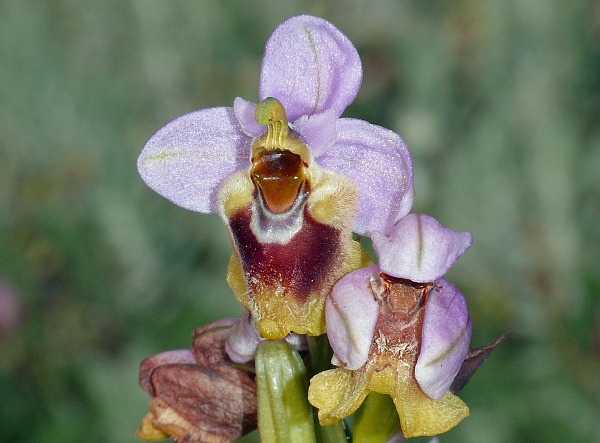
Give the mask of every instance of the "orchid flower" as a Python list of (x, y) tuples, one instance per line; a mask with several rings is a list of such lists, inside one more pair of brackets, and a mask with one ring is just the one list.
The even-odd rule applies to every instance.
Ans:
[(442, 277), (472, 243), (470, 233), (453, 231), (442, 227), (434, 218), (420, 214), (410, 214), (398, 221), (389, 235), (374, 233), (372, 237), (374, 247), (379, 257), (380, 263), (349, 273), (336, 284), (326, 304), (327, 334), (334, 353), (333, 362), (338, 368), (319, 373), (310, 380), (309, 400), (319, 411), (321, 425), (327, 425), (354, 413), (370, 391), (392, 396), (400, 419), (402, 433), (406, 437), (438, 434), (449, 430), (469, 414), (468, 407), (449, 390), (467, 354), (471, 335), (471, 323), (464, 297), (456, 287)]
[(204, 213), (218, 213), (229, 228), (234, 250), (228, 272), (228, 281), (238, 299), (250, 312), (261, 337), (278, 340), (290, 333), (319, 335), (325, 332), (324, 306), (326, 298), (336, 281), (349, 272), (370, 264), (370, 258), (352, 238), (352, 231), (364, 236), (376, 231), (388, 235), (397, 221), (409, 212), (412, 204), (412, 161), (408, 150), (401, 138), (394, 132), (361, 120), (340, 117), (356, 96), (362, 79), (362, 67), (357, 51), (347, 37), (326, 20), (309, 16), (297, 16), (287, 20), (274, 31), (267, 43), (261, 69), (258, 106), (241, 98), (235, 99), (233, 106), (204, 109), (184, 115), (169, 123), (150, 138), (139, 157), (138, 168), (143, 179), (152, 189), (183, 208)]

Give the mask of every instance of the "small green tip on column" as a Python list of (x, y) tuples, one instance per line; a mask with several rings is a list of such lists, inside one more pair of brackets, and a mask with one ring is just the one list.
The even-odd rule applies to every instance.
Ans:
[(267, 135), (268, 144), (274, 147), (283, 147), (283, 144), (287, 136), (289, 128), (286, 113), (284, 107), (276, 98), (268, 97), (260, 102), (257, 106), (255, 112), (255, 119), (259, 125), (267, 125), (268, 137)]

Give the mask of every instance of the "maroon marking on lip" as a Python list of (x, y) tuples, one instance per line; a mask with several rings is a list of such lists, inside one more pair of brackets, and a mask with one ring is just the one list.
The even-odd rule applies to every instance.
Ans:
[[(305, 208), (304, 217), (304, 222), (299, 232), (285, 245), (259, 242), (250, 227), (251, 216), (249, 206), (236, 212), (229, 220), (230, 229), (237, 248), (245, 275), (255, 275), (266, 285), (272, 287), (282, 286), (290, 292), (300, 301), (306, 301), (311, 292), (318, 288), (335, 262), (340, 249), (340, 243), (339, 232), (333, 228), (316, 222)], [(252, 293), (255, 286), (250, 279), (246, 278), (248, 288)]]

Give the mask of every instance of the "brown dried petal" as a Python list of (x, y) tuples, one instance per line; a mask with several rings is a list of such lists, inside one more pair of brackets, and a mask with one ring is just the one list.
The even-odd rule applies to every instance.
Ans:
[(169, 364), (194, 364), (196, 361), (193, 353), (189, 350), (175, 350), (161, 353), (146, 359), (140, 364), (139, 377), (139, 383), (143, 390), (154, 397), (155, 393), (150, 380), (153, 371), (158, 367)]
[(228, 318), (215, 321), (196, 329), (193, 333), (193, 350), (197, 363), (201, 366), (209, 367), (223, 364), (223, 362), (231, 362), (225, 350), (225, 342), (230, 331), (230, 328), (239, 320), (234, 318)]
[[(177, 441), (200, 442), (225, 442), (238, 438), (256, 427), (256, 389), (254, 380), (247, 372), (230, 366), (208, 368), (195, 365), (185, 365), (177, 364), (158, 367), (152, 372), (151, 381), (156, 397), (161, 399), (172, 411), (158, 422), (154, 423), (156, 427)], [(191, 426), (182, 426), (183, 421)]]
[(217, 443), (229, 441), (222, 437), (204, 433), (185, 420), (171, 407), (162, 399), (156, 397), (151, 400), (149, 413), (144, 418), (141, 425), (136, 434), (137, 437), (146, 441), (155, 441), (164, 440), (170, 437), (177, 442), (181, 441), (191, 443)]

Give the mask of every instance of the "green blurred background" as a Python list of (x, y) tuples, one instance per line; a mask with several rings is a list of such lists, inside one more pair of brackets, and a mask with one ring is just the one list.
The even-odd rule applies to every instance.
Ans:
[(255, 102), (263, 44), (275, 26), (289, 16), (306, 13), (322, 16), (337, 25), (357, 46), (364, 64), (364, 81), (357, 99), (344, 114), (395, 129), (407, 142), (415, 158), (416, 211), (430, 213), (451, 229), (472, 231), (476, 242), (448, 276), (466, 294), (473, 320), (473, 347), (487, 343), (508, 330), (511, 338), (495, 351), (460, 396), (470, 405), (472, 416), (441, 438), (441, 442), (599, 442), (600, 433), (600, 3), (580, 0), (457, 0), (452, 2), (425, 0), (280, 1), (0, 0), (0, 442), (135, 442), (134, 433), (150, 399), (137, 385), (138, 363), (144, 358), (164, 350), (189, 347), (191, 330), (207, 321), (241, 313), (224, 280), (230, 251), (227, 233), (218, 218), (184, 211), (150, 191), (137, 175), (136, 159), (146, 139), (172, 118), (195, 109), (231, 104), (237, 95)]

